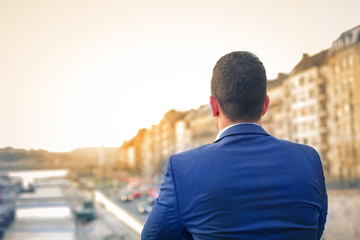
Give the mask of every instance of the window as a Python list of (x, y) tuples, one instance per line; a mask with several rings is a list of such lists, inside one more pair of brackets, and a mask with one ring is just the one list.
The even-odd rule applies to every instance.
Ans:
[(299, 83), (300, 86), (303, 86), (305, 82), (304, 78), (300, 78)]
[(303, 122), (302, 125), (302, 129), (305, 133), (307, 130), (307, 122)]
[(341, 118), (342, 113), (342, 109), (340, 107), (336, 110), (336, 114), (338, 118)]
[(293, 117), (297, 117), (298, 115), (298, 111), (297, 110), (293, 110)]
[(323, 133), (322, 135), (321, 133), (321, 141), (322, 143), (326, 143), (327, 141), (327, 134)]
[(348, 64), (350, 67), (353, 66), (354, 62), (354, 60), (352, 55), (350, 55), (348, 59)]
[(294, 132), (297, 132), (298, 130), (297, 124), (296, 123), (293, 127)]
[(306, 106), (305, 108), (304, 106), (301, 110), (301, 114), (302, 116), (306, 116), (307, 112)]
[(345, 69), (347, 67), (347, 63), (346, 58), (343, 58), (342, 61), (342, 67)]
[(310, 89), (312, 90), (309, 90), (309, 97), (312, 98), (314, 97), (315, 93), (314, 94), (314, 89)]
[(325, 84), (320, 84), (319, 87), (319, 93), (321, 94), (325, 94), (326, 93), (326, 89)]
[(301, 100), (303, 103), (306, 99), (306, 92), (301, 92)]
[(311, 113), (315, 113), (315, 106), (313, 105), (311, 105), (309, 109), (310, 114)]
[(347, 146), (346, 150), (346, 154), (349, 159), (351, 156), (351, 147), (349, 146)]
[(327, 101), (323, 100), (321, 101), (320, 102), (320, 106), (321, 110), (324, 110), (325, 112), (326, 108), (326, 102)]
[(320, 121), (321, 127), (326, 127), (327, 123), (326, 125), (326, 117), (321, 117)]
[(294, 82), (294, 86), (295, 88), (298, 87), (299, 83), (298, 84), (298, 80), (295, 80)]

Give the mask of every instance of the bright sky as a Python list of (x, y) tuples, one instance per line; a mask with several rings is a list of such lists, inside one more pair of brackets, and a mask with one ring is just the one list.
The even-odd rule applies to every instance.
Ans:
[(148, 128), (153, 124), (157, 124), (169, 109), (186, 110), (208, 103), (210, 92), (210, 80), (213, 66), (222, 55), (235, 50), (248, 50), (258, 55), (266, 67), (269, 79), (275, 78), (278, 72), (290, 72), (305, 52), (313, 54), (330, 47), (332, 42), (343, 32), (360, 24), (360, 0), (330, 0), (307, 1), (295, 0), (224, 0), (220, 1), (204, 0), (199, 1), (189, 0), (170, 1), (150, 0), (139, 1), (133, 0), (0, 0), (0, 147), (12, 146), (19, 148), (40, 148), (52, 151), (69, 151), (79, 147), (110, 146), (120, 146), (124, 140), (132, 138), (140, 128)]

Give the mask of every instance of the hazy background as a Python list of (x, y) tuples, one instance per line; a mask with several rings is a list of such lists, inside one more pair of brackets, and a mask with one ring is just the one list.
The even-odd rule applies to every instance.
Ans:
[(343, 32), (360, 24), (360, 1), (329, 0), (309, 1), (290, 0), (264, 1), (229, 1), (159, 1), (106, 0), (102, 1), (86, 0), (0, 0), (0, 147), (40, 148), (52, 151), (69, 151), (79, 147), (104, 145), (108, 147), (121, 145), (123, 141), (133, 137), (140, 128), (147, 128), (159, 121), (165, 112), (171, 109), (184, 110), (194, 108), (207, 103), (210, 92), (210, 80), (213, 66), (222, 55), (235, 50), (248, 50), (257, 54), (266, 66), (269, 80), (275, 78), (278, 72), (290, 72), (305, 52), (313, 54), (330, 47), (332, 42)]

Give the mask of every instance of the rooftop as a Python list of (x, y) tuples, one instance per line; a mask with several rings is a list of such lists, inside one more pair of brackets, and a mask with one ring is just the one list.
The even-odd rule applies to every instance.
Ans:
[(267, 85), (268, 89), (270, 89), (274, 87), (279, 86), (282, 84), (283, 80), (287, 78), (288, 76), (288, 74), (282, 73), (278, 73), (278, 75), (276, 79), (268, 80)]
[(326, 49), (316, 54), (311, 56), (306, 53), (304, 53), (302, 58), (300, 62), (295, 66), (291, 72), (292, 75), (307, 69), (314, 66), (319, 66), (325, 63), (326, 59), (328, 55), (328, 49)]
[(334, 55), (336, 52), (346, 48), (355, 44), (360, 43), (360, 25), (359, 25), (355, 27), (342, 33), (334, 42), (333, 40), (332, 46), (330, 49), (329, 53), (330, 55)]

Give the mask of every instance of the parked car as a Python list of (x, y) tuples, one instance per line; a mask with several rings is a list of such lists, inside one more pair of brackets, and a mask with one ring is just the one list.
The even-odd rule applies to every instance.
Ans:
[(74, 217), (75, 215), (76, 222), (82, 224), (87, 223), (95, 219), (96, 217), (96, 211), (94, 207), (94, 205), (92, 201), (85, 201), (80, 205), (74, 208), (73, 211)]
[(140, 202), (137, 206), (137, 211), (142, 214), (146, 213), (150, 213), (152, 210), (152, 204), (147, 203), (146, 201), (144, 201)]
[(130, 191), (123, 190), (122, 192), (121, 190), (120, 197), (119, 195), (120, 200), (124, 202), (129, 201), (135, 200), (134, 199), (132, 192), (128, 192)]

